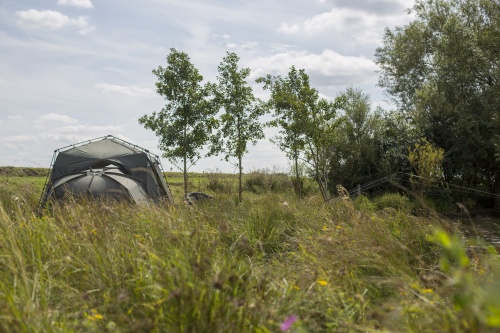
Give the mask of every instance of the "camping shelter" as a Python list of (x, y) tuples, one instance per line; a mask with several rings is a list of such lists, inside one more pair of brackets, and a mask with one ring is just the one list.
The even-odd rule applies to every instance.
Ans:
[(151, 201), (158, 202), (164, 200), (169, 203), (173, 202), (170, 190), (163, 174), (161, 165), (158, 157), (147, 150), (110, 135), (103, 137), (83, 142), (55, 150), (50, 169), (39, 204), (42, 209), (49, 199), (64, 200), (65, 195), (88, 195), (96, 197), (102, 196), (117, 199), (127, 199), (136, 203), (147, 203)]

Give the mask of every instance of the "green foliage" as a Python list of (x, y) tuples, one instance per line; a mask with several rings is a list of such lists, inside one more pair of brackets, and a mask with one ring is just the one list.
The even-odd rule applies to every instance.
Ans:
[[(500, 192), (500, 177), (498, 160), (494, 160), (500, 125), (498, 118), (498, 106), (500, 102), (498, 55), (497, 49), (500, 44), (500, 33), (498, 29), (500, 22), (499, 5), (497, 0), (417, 0), (412, 11), (415, 18), (409, 25), (385, 31), (384, 46), (376, 50), (376, 58), (382, 73), (379, 82), (394, 99), (412, 122), (429, 141), (446, 152), (443, 162), (444, 176), (447, 182), (463, 186), (480, 188), (484, 187), (486, 191)], [(496, 204), (500, 208), (500, 198)]]
[(224, 174), (219, 170), (214, 170), (216, 171), (211, 171), (207, 173), (207, 182), (206, 184), (207, 188), (215, 192), (222, 193), (226, 193), (231, 194), (233, 190), (234, 186), (233, 181), (228, 175)]
[(0, 167), (0, 176), (4, 176), (23, 177), (39, 177), (48, 175), (49, 169), (45, 168), (29, 168), (21, 167), (3, 166), (5, 167)]
[[(264, 89), (271, 91), (271, 96), (268, 102), (268, 108), (274, 110), (274, 119), (268, 125), (280, 128), (280, 134), (272, 140), (296, 165), (295, 179), (295, 183), (300, 185), (300, 177), (298, 171), (298, 160), (306, 145), (306, 127), (310, 105), (318, 99), (318, 93), (314, 88), (310, 87), (309, 78), (303, 69), (298, 71), (292, 66), (286, 78), (268, 75), (257, 79), (257, 83), (264, 83)], [(302, 194), (299, 186), (297, 192), (300, 198)]]
[(378, 163), (380, 158), (378, 147), (382, 130), (381, 113), (378, 111), (371, 113), (370, 98), (359, 89), (349, 88), (344, 92), (340, 93), (340, 98), (344, 101), (341, 108), (342, 111), (339, 124), (332, 136), (331, 151), (333, 152), (331, 158), (330, 184), (333, 186), (340, 184), (349, 189), (353, 188), (371, 178), (380, 171), (378, 169)]
[(284, 193), (289, 192), (293, 190), (293, 186), (292, 182), (287, 174), (274, 172), (268, 169), (257, 169), (259, 170), (254, 170), (249, 173), (245, 175), (244, 179), (245, 189), (251, 192), (257, 193), (261, 194), (269, 192), (278, 193)]
[(409, 161), (412, 166), (415, 173), (410, 179), (413, 190), (417, 192), (419, 195), (423, 196), (427, 188), (437, 181), (442, 180), (442, 163), (444, 156), (444, 150), (440, 148), (435, 147), (426, 140), (422, 139), (416, 143), (413, 149), (410, 149), (408, 157)]
[(358, 195), (360, 196), (355, 197), (353, 201), (354, 208), (365, 213), (372, 213), (376, 211), (378, 206), (374, 203), (367, 197), (363, 195)]
[(33, 210), (37, 207), (40, 193), (44, 185), (45, 179), (46, 178), (40, 177), (10, 176), (6, 177), (0, 177), (0, 202), (6, 211), (16, 211), (19, 206), (25, 206)]
[(189, 56), (185, 53), (172, 48), (167, 58), (167, 67), (159, 67), (152, 72), (159, 79), (156, 83), (157, 93), (164, 97), (167, 103), (160, 112), (155, 112), (151, 115), (144, 115), (138, 121), (146, 128), (153, 130), (159, 139), (159, 147), (164, 153), (162, 155), (184, 172), (184, 193), (188, 192), (187, 170), (200, 158), (200, 150), (207, 143), (212, 130), (217, 125), (214, 116), (217, 111), (209, 99), (210, 89), (201, 85), (203, 78), (191, 62)]
[(318, 94), (314, 88), (310, 87), (309, 78), (303, 69), (297, 71), (293, 65), (286, 78), (268, 75), (257, 79), (257, 83), (264, 83), (264, 89), (271, 91), (271, 96), (268, 102), (268, 106), (274, 111), (274, 119), (269, 125), (280, 128), (280, 135), (274, 139), (281, 150), (285, 152), (290, 159), (294, 161), (298, 159), (306, 144), (305, 135), (306, 130), (305, 126), (309, 111), (310, 104), (317, 100)]
[(385, 112), (381, 117), (381, 122), (378, 147), (380, 157), (377, 162), (377, 167), (380, 172), (385, 175), (400, 172), (407, 173), (411, 173), (411, 167), (408, 158), (408, 149), (414, 146), (421, 136), (420, 131), (408, 118), (404, 113), (395, 111)]
[(264, 138), (263, 128), (263, 124), (259, 121), (259, 117), (265, 114), (266, 110), (261, 104), (262, 104), (253, 94), (252, 88), (247, 84), (246, 80), (250, 73), (250, 68), (238, 69), (238, 65), (239, 57), (234, 53), (228, 53), (218, 68), (219, 73), (217, 86), (214, 86), (214, 102), (218, 107), (223, 109), (223, 113), (220, 117), (220, 123), (221, 127), (215, 139), (213, 151), (224, 153), (226, 161), (233, 157), (237, 159), (237, 164), (239, 175), (239, 202), (242, 202), (242, 181), (241, 179), (243, 171), (242, 160), (243, 155), (248, 152), (247, 147), (248, 143), (256, 144), (258, 140)]
[[(429, 239), (440, 246), (442, 253), (440, 264), (442, 270), (448, 277), (446, 286), (450, 295), (457, 319), (461, 320), (462, 328), (465, 331), (475, 332), (480, 331), (492, 331), (500, 329), (500, 289), (498, 286), (498, 281), (491, 276), (485, 276), (484, 268), (479, 269), (479, 274), (470, 269), (474, 264), (466, 253), (465, 245), (456, 237), (450, 237), (445, 231), (436, 231)], [(486, 248), (490, 254), (498, 256), (496, 250), (491, 246), (486, 245)], [(496, 273), (500, 268), (496, 262), (491, 262), (492, 268)], [(478, 253), (473, 253), (473, 260), (476, 260)]]
[(404, 214), (410, 214), (414, 207), (413, 206), (408, 197), (397, 193), (386, 193), (382, 195), (377, 197), (374, 202), (378, 209), (381, 210), (387, 208), (391, 208), (396, 210)]
[[(264, 83), (264, 89), (271, 91), (271, 96), (266, 106), (274, 111), (274, 118), (269, 124), (280, 129), (280, 133), (273, 141), (293, 162), (295, 166), (295, 183), (298, 187), (301, 183), (299, 172), (299, 158), (303, 158), (305, 162), (309, 164), (313, 171), (313, 177), (317, 182), (325, 201), (328, 197), (327, 192), (328, 173), (330, 172), (331, 152), (330, 140), (337, 124), (336, 117), (336, 110), (343, 104), (343, 98), (338, 98), (333, 102), (320, 98), (317, 90), (310, 86), (309, 77), (303, 69), (297, 70), (293, 65), (286, 78), (268, 75), (256, 80), (260, 83)], [(297, 190), (299, 197), (302, 195), (300, 186)]]

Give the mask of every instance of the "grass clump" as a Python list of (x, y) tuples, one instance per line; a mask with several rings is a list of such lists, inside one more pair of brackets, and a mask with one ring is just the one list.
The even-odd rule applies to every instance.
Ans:
[(276, 172), (276, 170), (264, 169), (257, 169), (259, 170), (254, 170), (249, 173), (245, 175), (244, 179), (245, 189), (251, 192), (260, 194), (269, 192), (278, 193), (288, 192), (293, 191), (293, 184), (289, 177), (286, 173), (282, 172)]
[(216, 171), (211, 171), (207, 173), (207, 179), (206, 184), (206, 188), (216, 193), (224, 193), (229, 194), (233, 193), (236, 189), (236, 178), (228, 176), (228, 175), (223, 173), (219, 170), (214, 170)]
[(407, 196), (396, 193), (385, 193), (374, 200), (374, 203), (380, 211), (381, 210), (387, 208), (391, 208), (396, 210), (405, 214), (410, 214), (414, 208), (413, 204)]

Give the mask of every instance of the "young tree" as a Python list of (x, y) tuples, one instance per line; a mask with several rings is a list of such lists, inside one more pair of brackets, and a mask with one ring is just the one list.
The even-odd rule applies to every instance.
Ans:
[(336, 130), (340, 123), (337, 117), (337, 111), (344, 103), (344, 98), (341, 96), (332, 102), (325, 99), (320, 99), (315, 101), (310, 108), (309, 114), (304, 124), (306, 145), (304, 151), (305, 161), (312, 172), (313, 177), (317, 183), (325, 201), (330, 197), (328, 189), (329, 174), (332, 172), (333, 140)]
[(309, 77), (303, 69), (299, 70), (292, 66), (286, 78), (268, 75), (260, 78), (256, 81), (264, 84), (264, 89), (270, 90), (271, 94), (268, 107), (274, 110), (274, 119), (269, 124), (280, 128), (280, 135), (275, 137), (275, 141), (281, 150), (294, 162), (297, 194), (302, 198), (302, 193), (299, 169), (299, 159), (303, 159), (312, 167), (315, 179), (318, 183), (325, 199), (327, 198), (326, 183), (329, 161), (329, 145), (328, 140), (331, 136), (335, 123), (336, 110), (340, 104), (340, 100), (332, 102), (320, 98), (317, 90), (310, 86)]
[(218, 152), (224, 153), (225, 160), (229, 162), (233, 156), (237, 159), (236, 165), (238, 169), (239, 178), (239, 202), (242, 203), (242, 175), (243, 171), (242, 160), (243, 155), (248, 152), (247, 147), (249, 142), (255, 145), (258, 139), (264, 139), (263, 126), (259, 119), (260, 116), (264, 115), (265, 111), (259, 100), (255, 98), (251, 87), (247, 84), (246, 79), (250, 74), (250, 68), (239, 69), (238, 66), (239, 57), (234, 53), (228, 53), (220, 64), (218, 68), (219, 73), (217, 86), (215, 86), (215, 97), (214, 101), (218, 107), (222, 108), (223, 112), (220, 118), (220, 130), (218, 134), (215, 138), (214, 150)]
[(280, 127), (280, 135), (275, 137), (273, 142), (294, 162), (296, 180), (295, 183), (298, 196), (302, 198), (302, 191), (300, 182), (299, 165), (299, 158), (306, 144), (305, 137), (305, 130), (304, 125), (308, 110), (307, 105), (317, 98), (317, 92), (309, 86), (309, 79), (306, 73), (302, 70), (297, 71), (293, 65), (286, 78), (268, 75), (257, 79), (257, 83), (264, 83), (264, 89), (270, 90), (271, 96), (268, 102), (268, 107), (274, 110), (274, 120), (270, 122), (270, 126)]
[(442, 179), (442, 167), (441, 167), (444, 155), (444, 150), (440, 148), (435, 147), (425, 139), (422, 139), (417, 142), (413, 148), (409, 150), (408, 158), (414, 172), (410, 179), (412, 188), (421, 198), (425, 194), (426, 190), (434, 183)]
[(216, 124), (214, 117), (217, 111), (209, 97), (210, 91), (207, 86), (201, 86), (203, 78), (191, 62), (187, 54), (171, 48), (170, 53), (167, 57), (167, 67), (159, 67), (152, 71), (158, 78), (156, 83), (157, 93), (165, 98), (166, 104), (162, 110), (151, 115), (144, 115), (138, 121), (146, 128), (153, 130), (159, 139), (159, 147), (163, 152), (163, 156), (177, 167), (183, 171), (184, 181), (184, 195), (188, 194), (188, 169), (197, 162), (200, 157), (200, 150), (207, 143), (212, 130)]

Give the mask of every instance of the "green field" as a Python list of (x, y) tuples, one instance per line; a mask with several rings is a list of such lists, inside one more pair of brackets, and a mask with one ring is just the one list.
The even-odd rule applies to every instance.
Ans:
[(166, 173), (174, 193), (175, 204), (169, 207), (141, 207), (102, 201), (70, 202), (36, 214), (36, 207), (46, 176), (26, 176), (22, 173), (0, 174), (0, 332), (376, 332), (494, 332), (500, 328), (500, 297), (498, 256), (494, 248), (479, 241), (462, 238), (452, 223), (416, 208), (408, 198), (394, 193), (370, 199), (323, 201), (312, 185), (305, 200), (296, 199), (286, 175), (246, 174), (243, 203), (237, 205), (234, 175), (191, 174), (191, 190), (206, 192), (214, 196), (214, 200), (195, 206), (186, 205), (182, 199), (182, 174)]

